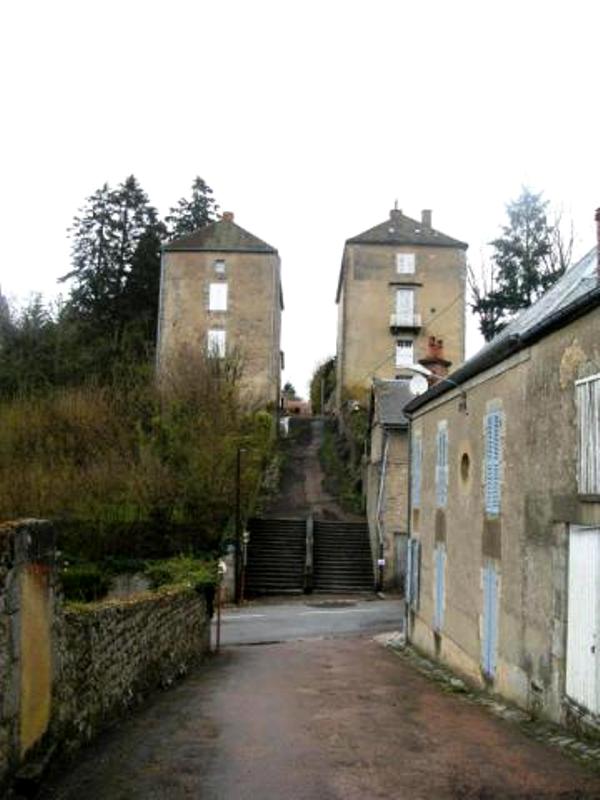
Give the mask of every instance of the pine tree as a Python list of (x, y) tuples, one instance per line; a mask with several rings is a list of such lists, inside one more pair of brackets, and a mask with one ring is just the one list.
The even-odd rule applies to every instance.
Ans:
[(74, 221), (70, 231), (73, 242), (72, 257), (73, 269), (61, 280), (74, 279), (74, 285), (71, 291), (68, 306), (71, 316), (79, 320), (92, 323), (98, 332), (119, 339), (125, 327), (138, 320), (154, 321), (157, 314), (160, 276), (160, 244), (167, 231), (133, 174), (114, 190), (106, 184), (89, 198)]
[(560, 277), (567, 265), (562, 253), (557, 258), (557, 247), (563, 246), (559, 231), (547, 221), (547, 203), (541, 196), (524, 187), (519, 198), (507, 205), (508, 224), (502, 227), (502, 235), (490, 243), (493, 250), (488, 286), (482, 286), (471, 278), (472, 310), (480, 317), (480, 329), (487, 341), (494, 337), (518, 311), (531, 305)]
[(212, 196), (212, 190), (201, 177), (197, 176), (193, 181), (191, 199), (181, 198), (176, 206), (171, 208), (165, 219), (170, 238), (177, 238), (190, 233), (208, 224), (216, 219), (216, 214), (219, 208)]

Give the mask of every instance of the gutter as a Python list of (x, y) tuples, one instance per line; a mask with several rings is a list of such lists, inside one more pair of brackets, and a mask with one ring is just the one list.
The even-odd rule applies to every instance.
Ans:
[(402, 409), (405, 414), (411, 415), (432, 400), (454, 389), (485, 370), (494, 366), (515, 353), (537, 342), (549, 334), (560, 329), (570, 322), (579, 318), (600, 305), (600, 284), (593, 289), (566, 306), (557, 310), (524, 332), (510, 335), (485, 348), (448, 376), (442, 379), (426, 392), (413, 400)]

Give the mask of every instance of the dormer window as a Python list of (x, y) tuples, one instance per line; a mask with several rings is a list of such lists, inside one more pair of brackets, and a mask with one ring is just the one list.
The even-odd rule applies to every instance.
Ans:
[(225, 260), (219, 259), (214, 261), (214, 268), (215, 274), (221, 276), (225, 275)]

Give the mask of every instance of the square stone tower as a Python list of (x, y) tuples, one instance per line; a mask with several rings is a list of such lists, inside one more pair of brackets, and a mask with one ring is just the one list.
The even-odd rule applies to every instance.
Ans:
[(276, 249), (236, 224), (232, 213), (227, 212), (217, 221), (163, 246), (157, 352), (158, 375), (165, 374), (183, 357), (204, 351), (220, 357), (235, 353), (240, 355), (243, 367), (242, 384), (243, 394), (253, 405), (277, 407), (279, 400), (281, 363), (280, 336), (283, 303), (279, 257)]
[(346, 241), (340, 273), (336, 301), (338, 305), (337, 376), (337, 409), (347, 400), (365, 401), (374, 378), (387, 379), (410, 378), (412, 373), (406, 369), (427, 356), (430, 336), (443, 341), (445, 358), (456, 368), (464, 359), (465, 335), (466, 244), (433, 229), (431, 211), (423, 211), (421, 221), (414, 220), (394, 208), (386, 221)]

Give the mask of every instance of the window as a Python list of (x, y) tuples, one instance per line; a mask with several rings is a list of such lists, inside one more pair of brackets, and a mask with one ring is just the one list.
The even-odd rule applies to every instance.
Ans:
[(219, 283), (211, 283), (209, 293), (209, 311), (227, 311), (227, 303), (228, 285), (224, 281)]
[(414, 349), (413, 340), (407, 339), (405, 340), (401, 339), (396, 342), (396, 361), (395, 365), (398, 367), (403, 366), (411, 366), (414, 362)]
[(502, 443), (501, 435), (502, 431), (502, 414), (498, 409), (487, 414), (485, 418), (485, 512), (490, 515), (499, 515), (501, 507), (501, 477)]
[(415, 270), (415, 253), (396, 253), (396, 270), (398, 274), (414, 274)]
[(218, 329), (210, 329), (208, 332), (208, 338), (207, 345), (209, 354), (221, 358), (225, 357), (226, 351), (226, 331)]
[(225, 273), (225, 261), (221, 259), (217, 259), (219, 260), (215, 260), (214, 265), (215, 273), (218, 275), (224, 275)]
[(421, 502), (421, 480), (422, 458), (422, 439), (420, 433), (413, 433), (411, 456), (411, 498), (413, 507), (418, 508)]
[(596, 375), (576, 382), (576, 393), (578, 420), (579, 449), (578, 466), (578, 489), (581, 494), (600, 494), (600, 375)]
[(447, 505), (448, 485), (448, 441), (447, 422), (444, 420), (438, 423), (437, 435), (437, 439), (435, 483), (436, 489), (436, 505), (442, 509)]
[(396, 290), (396, 309), (397, 323), (402, 324), (412, 325), (414, 320), (414, 289), (401, 288)]

